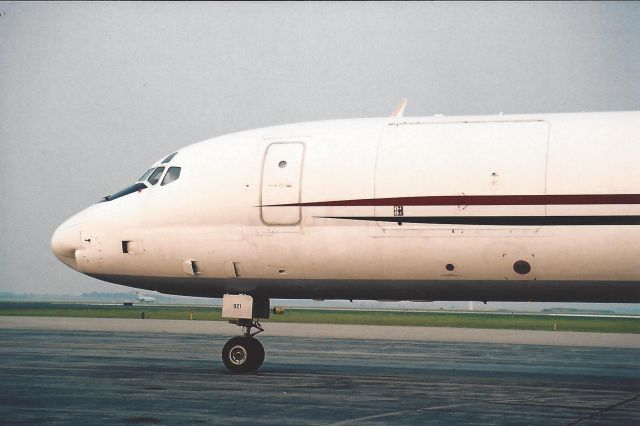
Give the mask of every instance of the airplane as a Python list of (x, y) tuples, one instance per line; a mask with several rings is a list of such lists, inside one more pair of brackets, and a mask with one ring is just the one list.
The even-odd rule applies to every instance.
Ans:
[(262, 365), (266, 351), (255, 335), (264, 330), (259, 321), (270, 317), (270, 298), (418, 301), (463, 301), (640, 302), (640, 112), (565, 113), (512, 115), (404, 117), (405, 101), (391, 117), (310, 122), (255, 129), (214, 138), (182, 148), (157, 161), (132, 185), (97, 202), (65, 221), (53, 234), (51, 245), (56, 257), (71, 268), (99, 280), (166, 294), (222, 298), (222, 317), (243, 328), (243, 334), (228, 341), (221, 352), (224, 365), (233, 372), (254, 372)]
[(156, 298), (151, 296), (147, 296), (145, 295), (141, 292), (137, 292), (136, 294), (136, 298), (139, 302), (144, 303), (154, 303), (156, 302)]

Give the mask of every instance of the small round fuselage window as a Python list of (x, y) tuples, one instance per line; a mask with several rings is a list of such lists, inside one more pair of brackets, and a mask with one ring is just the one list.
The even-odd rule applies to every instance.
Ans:
[(531, 271), (531, 266), (527, 261), (521, 260), (519, 260), (514, 263), (513, 268), (515, 272), (522, 275), (527, 274)]
[(278, 165), (279, 165), (280, 168), (285, 168), (287, 166), (287, 162), (285, 161), (280, 161)]

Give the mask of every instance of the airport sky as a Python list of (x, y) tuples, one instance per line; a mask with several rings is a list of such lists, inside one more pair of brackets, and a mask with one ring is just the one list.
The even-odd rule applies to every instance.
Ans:
[(64, 267), (50, 252), (50, 235), (62, 221), (95, 201), (132, 183), (158, 158), (190, 143), (236, 131), (278, 124), (322, 119), (387, 116), (404, 96), (409, 100), (406, 115), (445, 115), (589, 111), (640, 110), (640, 2), (565, 3), (127, 3), (72, 3), (0, 3), (0, 211), (0, 292), (51, 294), (130, 291), (123, 287), (97, 281)]

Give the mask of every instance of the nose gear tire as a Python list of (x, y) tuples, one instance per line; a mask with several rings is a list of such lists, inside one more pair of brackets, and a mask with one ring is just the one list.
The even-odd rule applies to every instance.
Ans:
[(264, 349), (261, 343), (253, 337), (239, 336), (231, 339), (226, 343), (222, 351), (222, 359), (225, 366), (231, 371), (237, 373), (252, 372), (257, 370), (262, 364), (264, 360)]

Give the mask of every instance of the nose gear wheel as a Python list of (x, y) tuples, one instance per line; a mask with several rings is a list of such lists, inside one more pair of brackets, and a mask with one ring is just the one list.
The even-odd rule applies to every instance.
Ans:
[[(222, 351), (222, 359), (225, 366), (231, 371), (235, 373), (244, 373), (256, 371), (263, 363), (265, 356), (265, 351), (263, 346), (254, 336), (264, 330), (257, 321), (245, 320), (237, 320), (232, 322), (245, 328), (245, 332), (243, 336), (234, 337), (227, 342)], [(251, 328), (256, 328), (257, 332), (251, 333)]]

